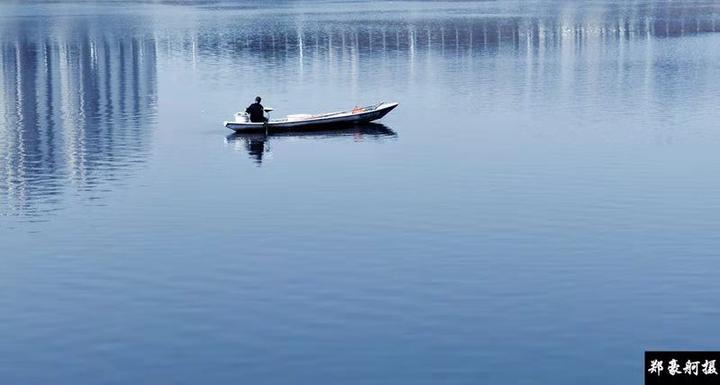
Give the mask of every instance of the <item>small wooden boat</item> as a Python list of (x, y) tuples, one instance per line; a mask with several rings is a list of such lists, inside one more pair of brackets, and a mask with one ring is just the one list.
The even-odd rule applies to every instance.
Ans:
[[(293, 131), (305, 129), (327, 127), (335, 127), (343, 125), (349, 125), (370, 122), (381, 118), (398, 106), (398, 103), (388, 103), (382, 102), (375, 105), (363, 107), (357, 107), (351, 110), (314, 115), (310, 114), (301, 114), (287, 115), (285, 119), (270, 120), (266, 123), (258, 122), (250, 122), (246, 113), (237, 113), (235, 116), (235, 121), (225, 121), (224, 126), (237, 132), (272, 132)], [(269, 107), (265, 111), (273, 111)]]

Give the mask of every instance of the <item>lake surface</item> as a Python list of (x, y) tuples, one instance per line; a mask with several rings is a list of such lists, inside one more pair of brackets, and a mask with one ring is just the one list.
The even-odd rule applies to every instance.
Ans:
[[(642, 382), (644, 350), (719, 348), (720, 238), (720, 3), (709, 1), (296, 2), (283, 0), (260, 7), (254, 2), (118, 3), (12, 2), (0, 4), (0, 384), (626, 384)], [(394, 100), (401, 105), (377, 125), (318, 134), (260, 138), (234, 137), (221, 125), (260, 94), (275, 116), (323, 112)]]

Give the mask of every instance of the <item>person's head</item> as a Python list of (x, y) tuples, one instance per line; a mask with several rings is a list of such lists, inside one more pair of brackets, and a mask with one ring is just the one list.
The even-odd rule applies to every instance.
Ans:
[(259, 103), (261, 102), (261, 97), (259, 96), (258, 95), (255, 99), (256, 102)]

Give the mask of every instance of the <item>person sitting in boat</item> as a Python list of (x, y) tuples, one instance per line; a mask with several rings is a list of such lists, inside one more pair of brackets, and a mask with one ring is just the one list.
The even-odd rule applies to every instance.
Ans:
[(264, 115), (264, 107), (260, 104), (261, 100), (261, 97), (257, 96), (254, 103), (247, 107), (245, 112), (249, 114), (251, 122), (266, 122), (267, 120)]

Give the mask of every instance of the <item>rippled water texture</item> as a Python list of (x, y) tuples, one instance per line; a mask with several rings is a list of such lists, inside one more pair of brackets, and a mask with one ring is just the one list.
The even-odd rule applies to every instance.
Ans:
[[(720, 217), (720, 108), (720, 5), (712, 1), (270, 2), (181, 2), (117, 3), (7, 2), (0, 4), (0, 383), (5, 384), (542, 384), (621, 384), (642, 382), (645, 349), (718, 349)], [(233, 135), (221, 125), (258, 95), (278, 118), (286, 114), (326, 112), (393, 100), (401, 105), (376, 125), (266, 137)]]

